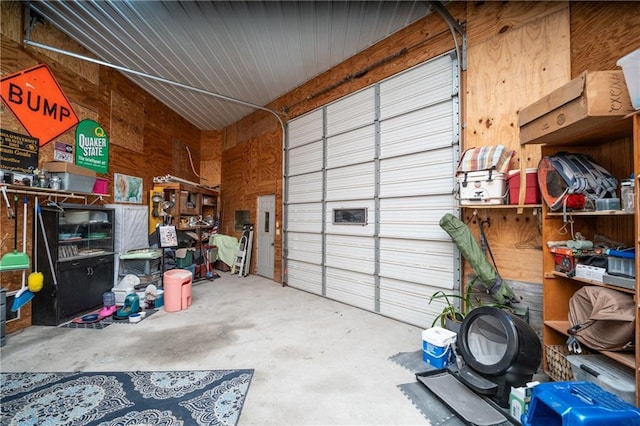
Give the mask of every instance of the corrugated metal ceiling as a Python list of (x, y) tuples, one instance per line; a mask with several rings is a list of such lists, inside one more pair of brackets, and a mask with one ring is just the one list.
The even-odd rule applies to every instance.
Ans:
[[(38, 0), (31, 3), (33, 10), (105, 62), (255, 104), (265, 105), (291, 90), (429, 13), (429, 5), (418, 1), (79, 1)], [(202, 130), (220, 130), (252, 112), (252, 108), (127, 72), (128, 77), (186, 119)]]

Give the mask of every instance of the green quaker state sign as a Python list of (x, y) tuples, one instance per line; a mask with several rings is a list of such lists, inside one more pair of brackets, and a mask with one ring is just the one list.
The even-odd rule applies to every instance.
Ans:
[(76, 129), (75, 164), (93, 170), (98, 173), (105, 174), (108, 172), (108, 158), (109, 142), (105, 131), (98, 123), (92, 120), (85, 119), (78, 124)]

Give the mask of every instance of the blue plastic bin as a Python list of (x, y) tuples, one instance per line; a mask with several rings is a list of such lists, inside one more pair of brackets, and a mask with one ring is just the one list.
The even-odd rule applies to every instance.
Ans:
[(640, 410), (634, 406), (624, 401), (614, 394), (604, 390), (594, 383), (588, 382), (552, 382), (540, 384), (534, 387), (528, 412), (520, 418), (523, 426), (609, 426), (621, 424), (628, 426), (640, 426)]

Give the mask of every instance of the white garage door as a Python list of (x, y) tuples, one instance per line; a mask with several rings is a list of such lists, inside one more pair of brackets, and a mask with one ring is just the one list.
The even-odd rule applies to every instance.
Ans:
[(440, 303), (428, 304), (429, 296), (439, 290), (450, 290), (459, 286), (459, 265), (457, 252), (449, 237), (439, 226), (439, 220), (446, 213), (456, 214), (454, 171), (459, 155), (459, 116), (457, 66), (454, 55), (444, 55), (366, 88), (289, 122), (285, 161), (285, 210), (284, 225), (285, 281), (289, 286), (317, 294), (422, 327), (428, 327), (442, 308)]

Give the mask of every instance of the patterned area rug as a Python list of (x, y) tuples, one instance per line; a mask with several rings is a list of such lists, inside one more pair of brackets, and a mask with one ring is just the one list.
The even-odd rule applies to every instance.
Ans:
[(103, 426), (146, 425), (177, 426), (200, 425), (236, 425), (238, 421), (253, 374), (253, 369), (237, 370), (213, 370), (144, 372), (34, 373), (1, 373), (0, 390), (0, 425), (98, 425)]

